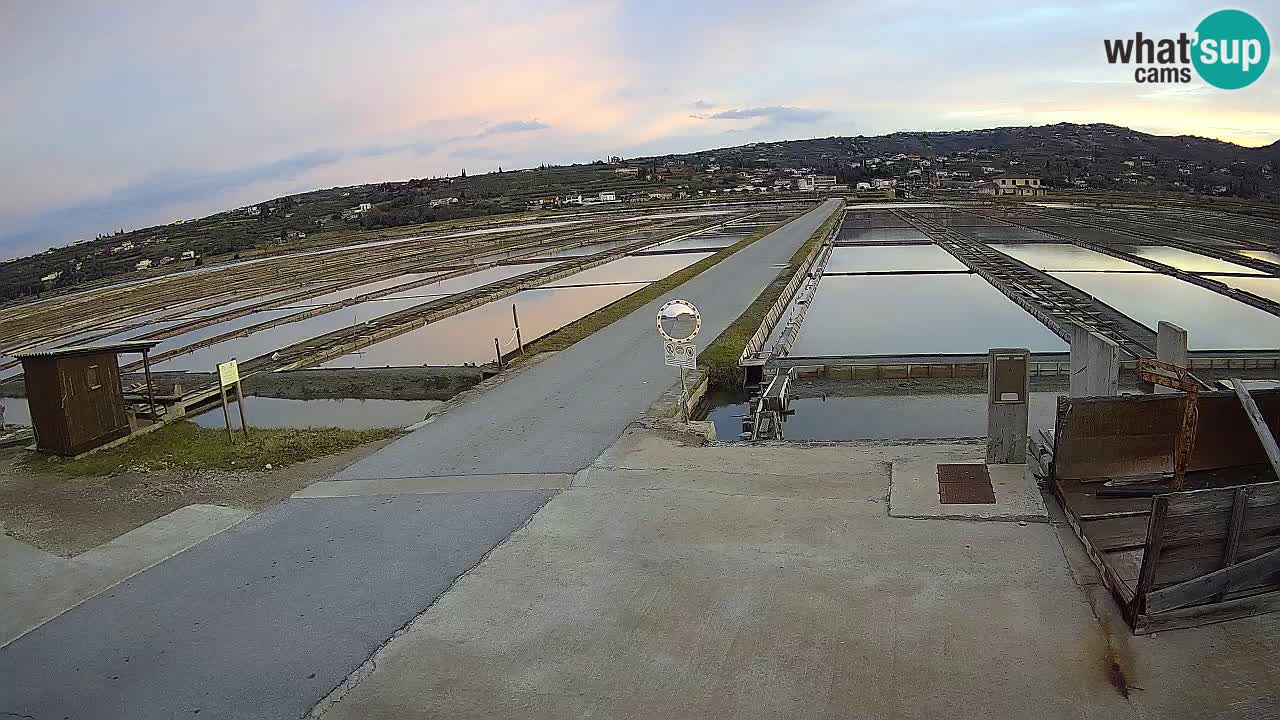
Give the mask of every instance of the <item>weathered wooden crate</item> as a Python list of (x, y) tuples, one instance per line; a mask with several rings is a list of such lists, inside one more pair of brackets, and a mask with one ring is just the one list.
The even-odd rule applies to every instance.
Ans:
[[(1204, 624), (1280, 610), (1280, 485), (1235, 393), (1201, 393), (1197, 447), (1191, 455), (1186, 490), (1145, 497), (1106, 498), (1098, 494), (1103, 484), (1156, 483), (1172, 474), (1174, 450), (1182, 416), (1181, 395), (1060, 398), (1055, 432), (1045, 448), (1051, 485), (1078, 537), (1122, 608), (1133, 631), (1138, 634)], [(1280, 391), (1255, 392), (1254, 399), (1273, 434), (1280, 425)]]

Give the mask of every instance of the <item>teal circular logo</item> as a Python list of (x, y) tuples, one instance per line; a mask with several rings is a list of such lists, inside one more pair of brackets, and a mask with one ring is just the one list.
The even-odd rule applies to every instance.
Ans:
[(1263, 25), (1250, 14), (1239, 10), (1221, 10), (1208, 15), (1197, 27), (1197, 41), (1192, 60), (1201, 78), (1209, 84), (1222, 89), (1238, 89), (1248, 86), (1260, 77), (1268, 64), (1270, 49), (1269, 37)]

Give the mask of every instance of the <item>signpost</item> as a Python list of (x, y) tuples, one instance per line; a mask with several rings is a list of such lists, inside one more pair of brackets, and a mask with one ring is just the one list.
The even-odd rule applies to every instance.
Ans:
[(685, 377), (685, 369), (696, 369), (697, 347), (692, 341), (701, 330), (701, 319), (699, 311), (691, 302), (677, 299), (669, 301), (662, 306), (657, 315), (657, 330), (664, 339), (664, 364), (679, 368), (681, 387), (681, 406), (683, 419), (688, 422), (688, 393)]
[(220, 387), (220, 393), (226, 426), (226, 430), (229, 442), (233, 442), (233, 436), (230, 421), (227, 394), (228, 388), (234, 388), (239, 411), (243, 434), (246, 440), (250, 437), (245, 411), (245, 400), (242, 392), (237, 362), (234, 358), (229, 361), (217, 365)]

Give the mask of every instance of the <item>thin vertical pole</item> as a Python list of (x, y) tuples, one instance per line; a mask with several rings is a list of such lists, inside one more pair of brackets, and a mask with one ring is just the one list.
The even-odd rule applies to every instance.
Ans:
[(152, 378), (150, 369), (148, 349), (143, 348), (142, 353), (144, 365), (144, 370), (147, 386), (147, 391), (151, 414), (153, 421), (158, 419), (154, 397)]
[(515, 303), (512, 304), (513, 319), (517, 343), (521, 355), (524, 355), (524, 350), (520, 326), (517, 311), (517, 307)]
[(241, 382), (237, 379), (235, 386), (240, 418), (242, 426), (242, 431), (246, 440), (248, 440), (250, 434), (245, 412), (245, 399), (242, 392)]
[(688, 395), (684, 367), (679, 368), (681, 387), (681, 414), (684, 422), (689, 422), (688, 405)]
[(494, 339), (496, 361), (498, 369), (502, 369), (502, 358), (499, 340), (496, 336)]
[(230, 423), (226, 387), (222, 386), (220, 381), (220, 392), (222, 408), (224, 412), (225, 427), (229, 444), (234, 444), (234, 440)]

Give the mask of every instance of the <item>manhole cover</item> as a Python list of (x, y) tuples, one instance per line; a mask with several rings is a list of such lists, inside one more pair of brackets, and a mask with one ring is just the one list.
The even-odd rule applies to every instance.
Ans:
[(939, 495), (941, 504), (995, 504), (995, 498), (988, 469), (985, 464), (939, 464), (938, 469)]

